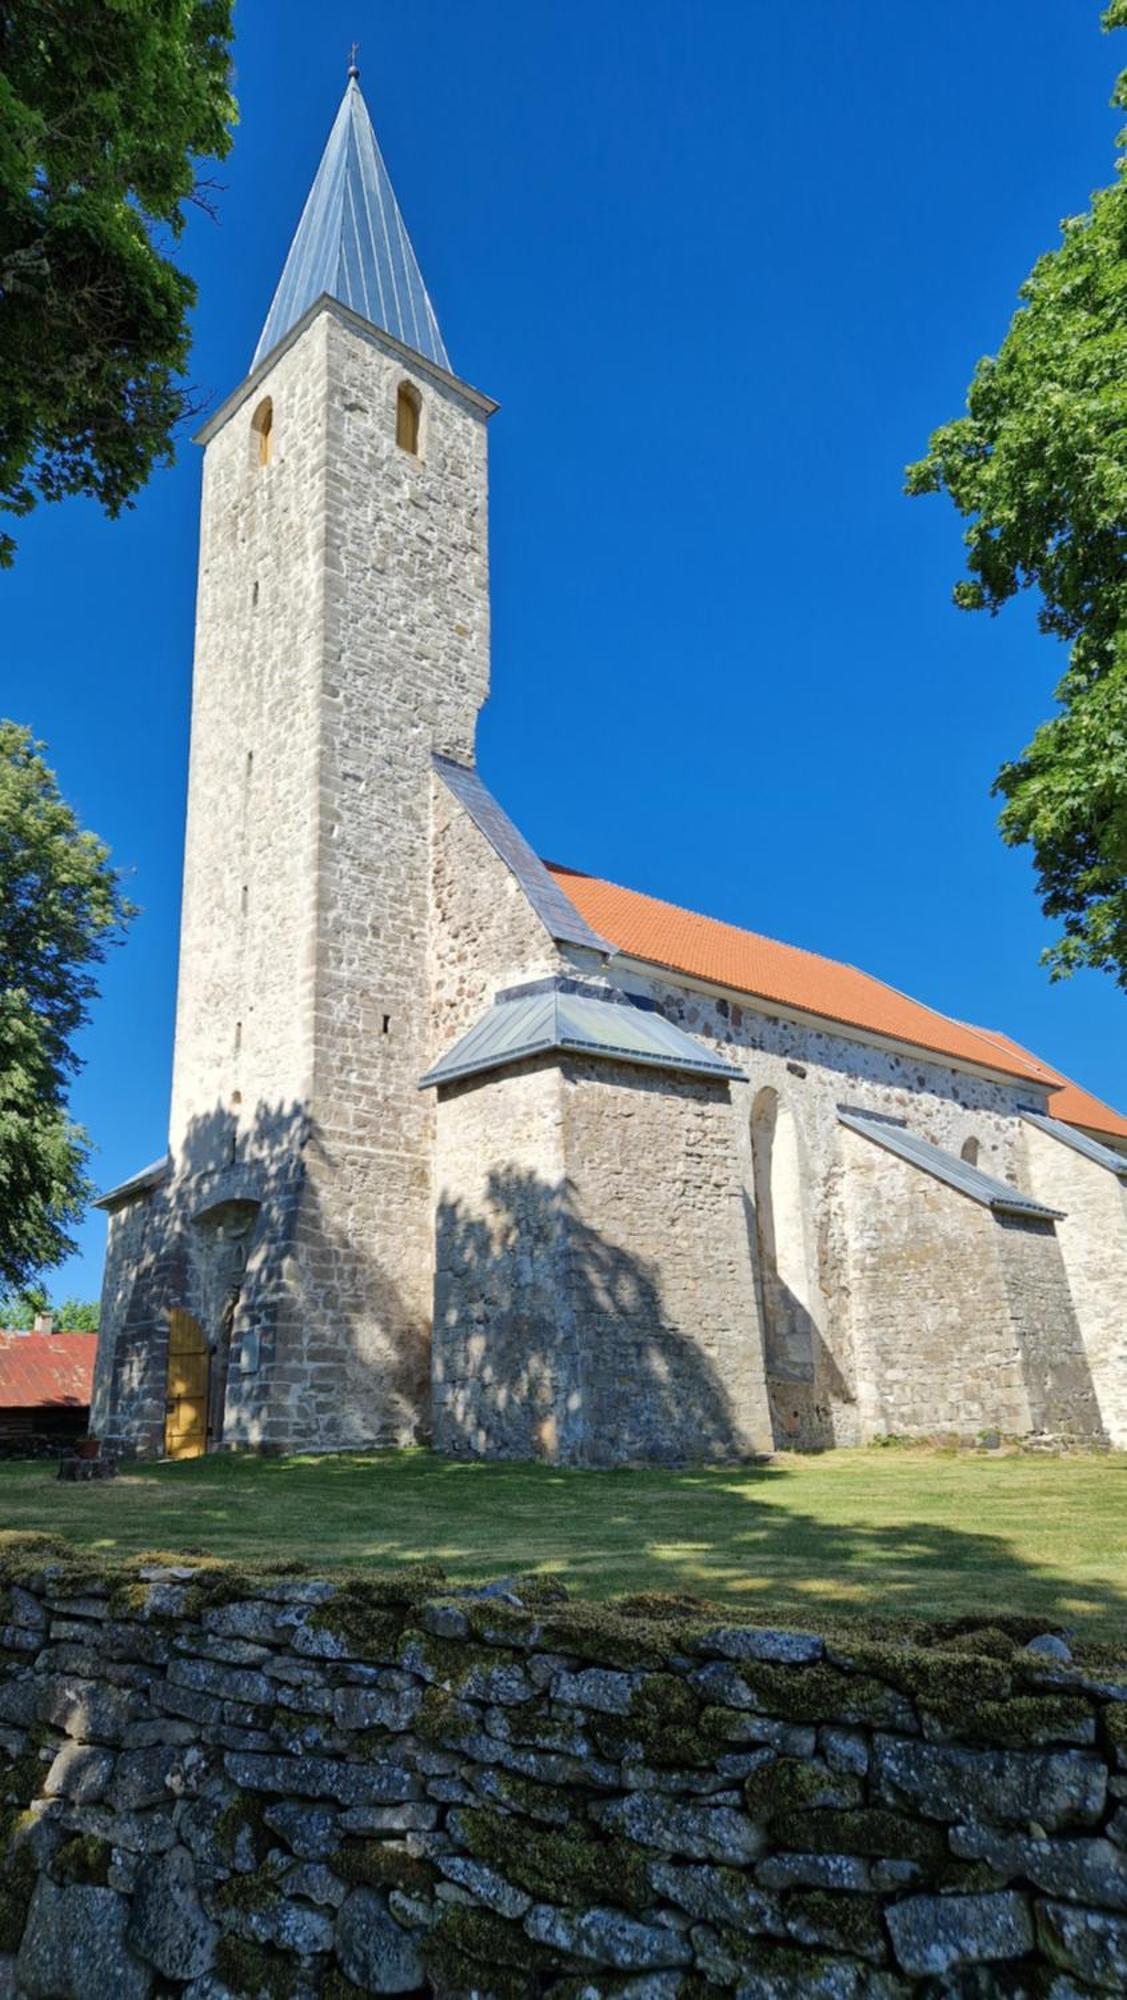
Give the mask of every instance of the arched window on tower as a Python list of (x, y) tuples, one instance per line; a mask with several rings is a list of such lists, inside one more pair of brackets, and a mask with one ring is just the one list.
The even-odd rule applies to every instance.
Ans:
[(403, 381), (398, 385), (396, 411), (396, 441), (401, 448), (415, 456), (420, 455), (421, 398), (417, 389), (409, 382)]
[(964, 1141), (961, 1148), (960, 1157), (966, 1163), (974, 1167), (979, 1166), (980, 1145), (977, 1137), (971, 1136)]
[(271, 397), (266, 397), (258, 405), (252, 418), (251, 429), (255, 463), (261, 467), (269, 465), (272, 457), (273, 439), (273, 406)]

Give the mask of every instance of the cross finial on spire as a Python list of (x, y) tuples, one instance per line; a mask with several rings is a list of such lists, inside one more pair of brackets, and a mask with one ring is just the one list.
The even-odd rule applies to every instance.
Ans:
[(358, 63), (359, 43), (354, 41), (351, 46), (350, 53), (348, 73), (349, 80), (358, 80), (360, 73)]

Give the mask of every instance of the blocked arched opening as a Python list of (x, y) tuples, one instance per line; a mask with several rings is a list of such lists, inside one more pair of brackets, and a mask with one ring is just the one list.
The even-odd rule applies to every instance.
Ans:
[(980, 1153), (980, 1143), (977, 1137), (971, 1135), (963, 1142), (960, 1152), (961, 1160), (975, 1168), (979, 1165)]
[(751, 1125), (757, 1252), (768, 1373), (795, 1381), (810, 1381), (814, 1370), (814, 1327), (803, 1212), (803, 1178), (800, 1142), (793, 1114), (774, 1088), (764, 1087), (753, 1102)]
[(273, 450), (273, 425), (274, 419), (272, 397), (266, 396), (257, 406), (251, 420), (251, 432), (254, 461), (260, 468), (270, 464)]
[(422, 403), (420, 394), (413, 384), (403, 380), (398, 386), (396, 408), (396, 440), (400, 448), (415, 456), (420, 456)]

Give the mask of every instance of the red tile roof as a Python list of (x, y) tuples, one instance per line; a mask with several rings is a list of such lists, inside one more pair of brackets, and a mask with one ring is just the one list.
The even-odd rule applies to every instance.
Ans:
[(35, 1408), (53, 1406), (85, 1407), (90, 1404), (97, 1334), (77, 1332), (50, 1333), (0, 1333), (0, 1408)]
[[(1106, 1104), (1061, 1073), (1044, 1064), (1043, 1068), (1053, 1077), (1059, 1087), (1052, 1091), (1049, 1102), (1049, 1114), (1063, 1122), (1120, 1139), (1127, 1139), (1127, 1119)], [(999, 1031), (982, 1029), (978, 1031), (1004, 1048), (1022, 1055), (1029, 1055), (1021, 1046)]]
[(551, 862), (547, 870), (590, 926), (625, 956), (922, 1049), (1057, 1087), (1049, 1104), (1053, 1115), (1071, 1123), (1127, 1137), (1127, 1121), (1006, 1036), (949, 1018), (856, 968), (695, 913)]

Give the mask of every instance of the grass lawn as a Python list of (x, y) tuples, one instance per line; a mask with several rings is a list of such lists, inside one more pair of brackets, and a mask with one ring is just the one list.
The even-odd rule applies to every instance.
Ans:
[(599, 1597), (627, 1590), (683, 1591), (735, 1603), (790, 1623), (899, 1612), (936, 1617), (1006, 1610), (1056, 1618), (1086, 1637), (1116, 1644), (1127, 1641), (1127, 1455), (993, 1456), (899, 1448), (780, 1456), (767, 1464), (727, 1469), (564, 1471), (541, 1466), (447, 1462), (421, 1451), (281, 1460), (223, 1457), (135, 1470), (104, 1484), (60, 1484), (48, 1465), (0, 1463), (0, 1533), (46, 1530), (109, 1554), (173, 1548), (245, 1561), (291, 1556), (314, 1565), (384, 1566), (434, 1558), (455, 1581), (530, 1569), (558, 1575), (575, 1595)]

